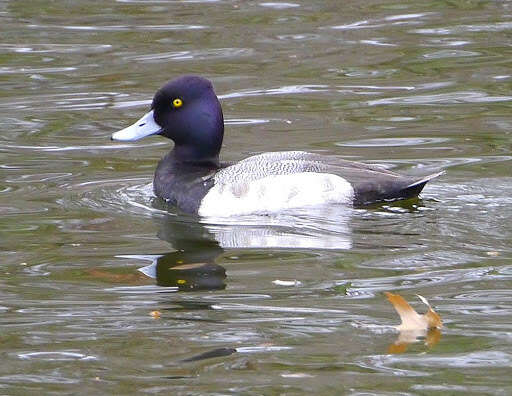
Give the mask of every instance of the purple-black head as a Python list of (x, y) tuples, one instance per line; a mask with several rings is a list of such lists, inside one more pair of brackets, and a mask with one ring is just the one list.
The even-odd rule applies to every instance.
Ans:
[(185, 161), (194, 161), (209, 160), (217, 158), (222, 144), (224, 128), (223, 116), (221, 106), (210, 81), (199, 76), (182, 76), (167, 83), (155, 93), (150, 111), (132, 125), (111, 135), (113, 140), (128, 141), (138, 140), (146, 136), (157, 134), (170, 138), (175, 142), (175, 154)]

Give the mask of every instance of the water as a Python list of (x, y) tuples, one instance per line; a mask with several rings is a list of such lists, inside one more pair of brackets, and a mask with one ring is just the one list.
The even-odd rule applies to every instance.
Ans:
[[(511, 149), (509, 38), (512, 27), (511, 3), (486, 1), (395, 2), (388, 0), (364, 2), (314, 1), (273, 2), (128, 0), (87, 2), (5, 1), (0, 4), (0, 79), (0, 329), (0, 391), (5, 394), (135, 393), (210, 394), (473, 394), (506, 395), (512, 392), (509, 376), (512, 356)], [(212, 78), (223, 105), (227, 126), (222, 159), (233, 161), (261, 151), (307, 150), (380, 165), (415, 176), (445, 169), (446, 174), (428, 184), (420, 200), (345, 211), (336, 209), (299, 211), (280, 216), (203, 219), (183, 215), (153, 199), (150, 182), (157, 161), (171, 145), (157, 136), (134, 144), (111, 143), (109, 136), (145, 113), (154, 91), (168, 79), (187, 72)], [(398, 292), (420, 309), (415, 293), (427, 297), (442, 317), (446, 328), (401, 348), (396, 348), (398, 318), (382, 292)]]

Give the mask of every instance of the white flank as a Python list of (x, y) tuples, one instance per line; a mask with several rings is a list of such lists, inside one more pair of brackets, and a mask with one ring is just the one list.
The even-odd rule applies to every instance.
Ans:
[(216, 183), (210, 190), (203, 199), (198, 212), (202, 216), (231, 216), (264, 213), (274, 213), (293, 208), (299, 208), (333, 203), (351, 205), (354, 197), (354, 190), (349, 182), (337, 175), (311, 172), (303, 172), (283, 175), (270, 175), (257, 180), (223, 183)]

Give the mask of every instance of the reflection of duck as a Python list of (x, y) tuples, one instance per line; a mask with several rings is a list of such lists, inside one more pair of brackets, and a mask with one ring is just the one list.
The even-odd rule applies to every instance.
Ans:
[(160, 229), (158, 233), (159, 238), (170, 243), (176, 251), (153, 257), (153, 263), (140, 269), (145, 275), (155, 278), (158, 286), (177, 287), (181, 291), (225, 289), (226, 270), (214, 261), (223, 251), (215, 240), (207, 235), (207, 231), (201, 225), (194, 223), (175, 222), (166, 217), (161, 220)]
[(223, 267), (214, 263), (202, 263), (180, 264), (183, 260), (176, 260), (174, 253), (168, 253), (157, 257), (155, 262), (149, 266), (140, 269), (145, 275), (156, 278), (157, 286), (172, 287), (177, 287), (181, 291), (206, 290), (225, 289), (224, 279), (226, 278), (226, 273)]
[[(244, 218), (243, 224), (235, 223), (205, 224), (194, 221), (187, 221), (187, 217), (166, 216), (154, 218), (159, 226), (158, 237), (163, 240), (169, 242), (175, 251), (156, 256), (137, 256), (140, 258), (151, 259), (154, 263), (140, 269), (146, 275), (156, 279), (157, 284), (161, 286), (174, 286), (182, 290), (220, 289), (225, 287), (226, 272), (223, 267), (215, 263), (216, 259), (227, 249), (273, 248), (278, 249), (349, 249), (352, 245), (349, 223), (350, 217), (347, 212), (341, 213), (339, 208), (324, 208), (318, 211), (310, 210), (304, 213), (297, 212), (292, 216), (268, 217), (257, 216)], [(159, 201), (155, 201), (155, 205), (160, 205)]]
[(154, 188), (156, 195), (178, 206), (181, 210), (206, 216), (224, 216), (257, 213), (277, 213), (293, 208), (319, 206), (324, 204), (361, 205), (377, 202), (401, 199), (417, 196), (428, 181), (440, 173), (419, 178), (406, 177), (378, 167), (300, 151), (265, 153), (249, 157), (235, 164), (220, 164), (219, 155), (223, 139), (224, 124), (221, 106), (210, 82), (203, 78), (195, 76), (184, 76), (167, 83), (155, 94), (150, 111), (133, 125), (113, 134), (111, 139), (120, 141), (136, 140), (149, 135), (158, 134), (172, 139), (175, 143), (174, 149), (159, 162), (155, 175)]
[(338, 206), (311, 208), (304, 210), (295, 210), (286, 215), (238, 217), (230, 221), (226, 218), (217, 218), (211, 217), (207, 219), (208, 223), (204, 223), (206, 228), (213, 236), (222, 248), (267, 248), (286, 249), (290, 248), (297, 249), (340, 249), (344, 250), (352, 248), (352, 236), (350, 228), (350, 222), (352, 211)]

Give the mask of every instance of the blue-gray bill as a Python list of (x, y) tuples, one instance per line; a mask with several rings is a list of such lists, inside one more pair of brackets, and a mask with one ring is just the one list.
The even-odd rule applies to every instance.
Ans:
[(118, 141), (135, 141), (151, 135), (158, 134), (162, 128), (155, 122), (153, 114), (153, 110), (151, 110), (133, 124), (123, 129), (112, 134), (111, 139)]

